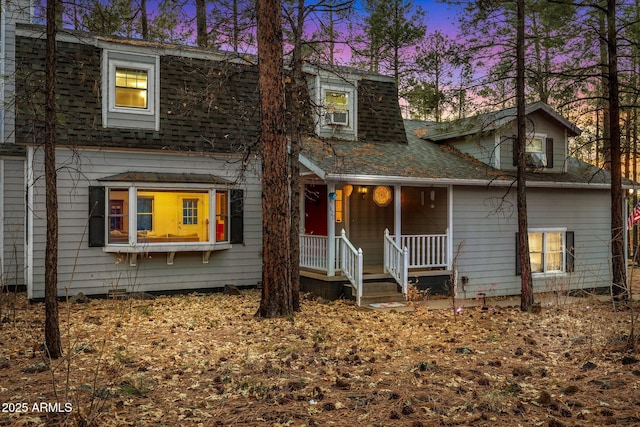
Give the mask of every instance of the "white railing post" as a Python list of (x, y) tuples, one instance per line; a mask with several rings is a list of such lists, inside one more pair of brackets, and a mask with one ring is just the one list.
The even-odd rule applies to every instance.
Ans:
[(389, 230), (385, 229), (384, 233), (383, 244), (383, 272), (385, 273), (389, 272), (390, 269), (389, 248), (388, 240), (390, 239), (389, 234)]
[(406, 297), (408, 294), (408, 277), (409, 261), (408, 250), (407, 246), (404, 246), (403, 251), (403, 268), (402, 281), (403, 293)]
[(357, 260), (356, 278), (357, 298), (357, 305), (360, 306), (361, 304), (361, 300), (363, 293), (363, 274), (362, 276), (363, 268), (363, 253), (361, 248), (358, 249)]

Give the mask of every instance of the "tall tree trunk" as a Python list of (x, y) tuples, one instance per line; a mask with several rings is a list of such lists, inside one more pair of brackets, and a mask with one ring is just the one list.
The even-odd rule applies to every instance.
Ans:
[(525, 5), (523, 0), (517, 0), (516, 77), (517, 131), (516, 139), (517, 157), (517, 200), (518, 222), (518, 243), (521, 271), (521, 311), (530, 311), (534, 302), (533, 285), (530, 261), (528, 233), (528, 228), (526, 194), (526, 179), (525, 162), (526, 140), (525, 95), (525, 73), (524, 24), (525, 16), (524, 11)]
[(626, 178), (630, 178), (631, 151), (630, 146), (631, 148), (631, 111), (627, 110), (626, 114), (626, 118), (624, 126), (625, 134), (625, 140), (623, 152), (624, 154), (624, 175)]
[(196, 42), (198, 46), (202, 47), (206, 47), (208, 44), (207, 28), (206, 11), (206, 0), (195, 0), (196, 12)]
[(147, 13), (146, 0), (140, 0), (140, 13), (141, 33), (142, 39), (147, 40), (149, 39), (148, 16)]
[(240, 35), (239, 20), (239, 13), (238, 0), (233, 0), (233, 30), (232, 28), (233, 40), (232, 44), (233, 48), (233, 51), (237, 53), (239, 50), (239, 39)]
[(283, 43), (280, 0), (257, 0), (257, 26), (261, 127), (260, 139), (262, 155), (262, 185), (263, 247), (262, 297), (256, 316), (263, 317), (278, 317), (294, 315), (294, 300), (291, 276), (290, 237), (290, 187), (285, 119), (285, 100), (283, 58)]
[(607, 0), (607, 27), (608, 81), (607, 87), (608, 91), (610, 144), (611, 176), (611, 230), (612, 270), (613, 276), (612, 293), (615, 298), (622, 296), (626, 290), (626, 260), (624, 246), (623, 199), (621, 166), (620, 119), (617, 44), (616, 15), (616, 0)]
[(56, 160), (55, 156), (57, 111), (55, 98), (56, 92), (56, 45), (58, 0), (47, 0), (46, 7), (46, 47), (45, 134), (45, 145), (44, 150), (45, 160), (46, 212), (47, 219), (45, 261), (45, 342), (49, 357), (56, 359), (62, 356), (62, 348), (59, 328), (57, 278), (58, 244), (58, 216)]
[(291, 114), (289, 131), (290, 139), (291, 207), (291, 224), (290, 239), (291, 261), (291, 277), (293, 292), (293, 300), (294, 310), (299, 311), (300, 307), (299, 293), (300, 285), (300, 269), (299, 265), (300, 257), (300, 210), (301, 200), (299, 155), (301, 151), (301, 145), (304, 134), (303, 127), (306, 112), (310, 108), (308, 88), (304, 77), (302, 51), (303, 35), (305, 19), (305, 0), (298, 0), (297, 13), (297, 21), (294, 26), (294, 42), (291, 67), (292, 76), (291, 104), (287, 110)]
[[(329, 25), (329, 65), (335, 65), (335, 38), (334, 15), (334, 0), (330, 0), (329, 6), (328, 16), (329, 22), (328, 27)], [(300, 1), (298, 6), (300, 9)]]
[[(637, 107), (633, 106), (632, 123), (631, 121), (632, 129), (632, 147), (633, 152), (632, 159), (632, 180), (637, 183), (638, 177), (638, 133), (637, 135), (638, 120)], [(638, 249), (638, 236), (637, 227), (634, 227), (633, 238), (632, 253), (634, 261), (637, 261), (636, 256), (636, 252)], [(638, 195), (637, 191), (633, 193), (633, 204), (634, 208), (638, 201)]]
[[(610, 97), (608, 74), (609, 70), (608, 61), (608, 42), (604, 37), (600, 37), (600, 52), (602, 95), (602, 99), (601, 103), (602, 107), (602, 143), (600, 148), (602, 153), (601, 161), (604, 169), (611, 170), (611, 153), (610, 146), (611, 142), (610, 127), (611, 122), (610, 113), (610, 102), (606, 101)], [(602, 16), (599, 22), (599, 33), (603, 35), (607, 33), (607, 22), (606, 17)]]

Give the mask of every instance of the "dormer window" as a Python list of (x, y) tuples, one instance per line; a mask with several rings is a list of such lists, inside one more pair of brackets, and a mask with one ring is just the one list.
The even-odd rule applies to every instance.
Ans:
[(159, 85), (159, 57), (104, 50), (103, 55), (102, 72), (103, 126), (111, 128), (127, 128), (151, 130), (159, 130), (159, 106), (160, 102)]
[(534, 136), (536, 137), (529, 138), (527, 139), (526, 144), (526, 153), (542, 153), (544, 152), (543, 147), (543, 138), (540, 136)]
[(116, 76), (115, 83), (115, 106), (120, 107), (137, 108), (146, 109), (148, 105), (148, 71), (146, 70), (116, 67), (115, 72)]
[(525, 162), (527, 167), (537, 169), (546, 168), (548, 165), (546, 135), (536, 134), (526, 139), (525, 152)]
[[(527, 138), (525, 144), (525, 166), (531, 170), (539, 172), (543, 170), (549, 170), (554, 168), (554, 140), (545, 134), (539, 133), (531, 133)], [(512, 140), (513, 166), (517, 166), (516, 146), (517, 140), (515, 136), (510, 137), (502, 136), (503, 140)]]
[(348, 93), (339, 91), (325, 91), (325, 118), (328, 124), (347, 126), (349, 125), (349, 104)]
[(316, 111), (317, 116), (316, 129), (318, 136), (353, 140), (357, 139), (357, 92), (354, 84), (342, 81), (334, 80), (328, 80), (318, 77), (315, 88), (316, 92), (315, 98), (318, 108)]

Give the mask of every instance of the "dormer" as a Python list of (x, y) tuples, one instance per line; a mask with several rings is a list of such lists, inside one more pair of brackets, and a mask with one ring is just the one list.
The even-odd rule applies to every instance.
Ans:
[(313, 118), (315, 126), (315, 133), (320, 137), (356, 140), (358, 136), (357, 83), (356, 78), (341, 78), (325, 73), (318, 73), (308, 80), (313, 108)]
[(159, 56), (141, 54), (123, 51), (104, 49), (102, 59), (102, 123), (105, 128), (122, 128), (152, 130), (158, 131), (160, 125), (159, 96), (160, 79), (159, 72)]
[[(516, 108), (483, 114), (449, 123), (439, 123), (430, 125), (424, 139), (439, 143), (445, 143), (470, 156), (494, 168), (502, 170), (515, 170), (517, 163), (514, 147), (516, 142)], [(526, 146), (525, 159), (527, 171), (538, 173), (558, 173), (565, 172), (569, 138), (579, 135), (581, 130), (542, 101), (526, 106)]]

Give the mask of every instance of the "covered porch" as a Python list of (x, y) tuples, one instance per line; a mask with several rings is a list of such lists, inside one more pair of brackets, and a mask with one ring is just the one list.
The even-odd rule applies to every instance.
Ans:
[(305, 283), (313, 282), (315, 287), (322, 286), (333, 287), (339, 295), (340, 286), (345, 286), (359, 305), (369, 289), (373, 289), (371, 283), (389, 281), (397, 284), (399, 293), (406, 299), (409, 282), (416, 284), (423, 289), (431, 282), (436, 283), (448, 280), (451, 272), (452, 249), (451, 240), (451, 200), (449, 187), (391, 185), (360, 183), (327, 183), (308, 181), (304, 184), (305, 202), (301, 207), (303, 222), (300, 237), (300, 252), (301, 282), (304, 290)]

